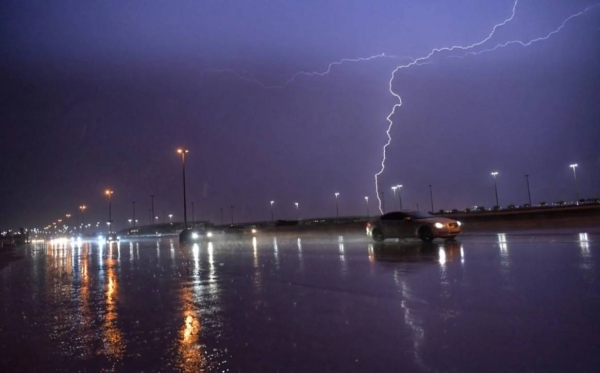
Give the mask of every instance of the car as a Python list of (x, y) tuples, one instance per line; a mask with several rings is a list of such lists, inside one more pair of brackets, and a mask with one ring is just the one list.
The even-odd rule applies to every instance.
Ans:
[(207, 238), (209, 239), (213, 237), (213, 233), (203, 227), (197, 227), (193, 228), (187, 228), (182, 231), (179, 236), (179, 242), (196, 242), (201, 240)]
[(120, 236), (113, 232), (109, 233), (108, 232), (106, 239), (107, 242), (116, 242), (120, 240)]
[(384, 214), (368, 222), (366, 228), (367, 235), (377, 242), (381, 242), (388, 238), (396, 238), (400, 239), (409, 238), (420, 238), (422, 241), (429, 242), (437, 238), (453, 239), (461, 233), (461, 223), (456, 220), (440, 217), (436, 217), (424, 212), (418, 211), (398, 211)]
[(232, 226), (227, 227), (223, 232), (224, 235), (233, 236), (248, 236), (252, 235), (253, 236), (257, 234), (258, 230), (256, 226), (254, 225), (240, 225), (236, 226), (232, 225)]

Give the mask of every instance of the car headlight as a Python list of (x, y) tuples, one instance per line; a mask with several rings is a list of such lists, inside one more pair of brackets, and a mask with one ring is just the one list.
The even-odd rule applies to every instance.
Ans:
[(460, 226), (462, 226), (462, 223), (459, 221), (457, 221), (457, 225)]
[(199, 235), (197, 234), (199, 233), (193, 232), (191, 236), (193, 240), (194, 239), (198, 239)]
[(434, 224), (435, 228), (436, 228), (440, 229), (444, 227), (444, 224), (437, 222)]
[(207, 234), (207, 237), (212, 237), (213, 236), (212, 232), (207, 232), (206, 236)]
[(253, 234), (257, 233), (257, 230), (256, 229), (252, 229), (251, 231)]

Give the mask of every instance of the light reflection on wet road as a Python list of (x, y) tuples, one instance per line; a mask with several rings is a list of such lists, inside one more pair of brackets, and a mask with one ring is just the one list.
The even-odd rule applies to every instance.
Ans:
[(93, 243), (34, 246), (20, 251), (23, 258), (0, 267), (0, 371), (264, 371), (473, 371), (594, 371), (600, 364), (600, 347), (597, 342), (600, 331), (599, 235), (580, 232), (556, 235), (532, 234), (494, 234), (466, 237), (456, 242), (372, 244), (362, 237), (336, 236), (325, 238), (267, 236), (227, 242), (218, 240), (181, 247), (175, 239), (125, 241), (107, 246)]

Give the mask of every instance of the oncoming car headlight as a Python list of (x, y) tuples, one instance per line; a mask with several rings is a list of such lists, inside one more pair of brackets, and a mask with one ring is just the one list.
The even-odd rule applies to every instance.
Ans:
[(191, 236), (192, 236), (192, 239), (198, 239), (199, 235), (197, 234), (199, 233), (193, 232)]
[(457, 224), (459, 227), (463, 225), (462, 224), (460, 221), (457, 221)]
[(435, 228), (436, 228), (440, 229), (444, 227), (444, 224), (437, 222), (434, 224)]
[(255, 229), (253, 229), (250, 231), (254, 234), (258, 233), (257, 232), (257, 230)]
[(207, 238), (208, 236), (209, 238), (213, 236), (212, 232), (207, 232), (206, 236), (207, 234)]

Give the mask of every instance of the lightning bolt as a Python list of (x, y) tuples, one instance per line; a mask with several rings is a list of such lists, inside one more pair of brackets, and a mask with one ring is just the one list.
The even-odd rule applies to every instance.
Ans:
[(492, 48), (476, 51), (469, 52), (461, 56), (449, 56), (449, 58), (458, 58), (462, 59), (468, 56), (473, 55), (480, 55), (480, 54), (494, 51), (498, 49), (506, 47), (510, 45), (517, 44), (526, 47), (530, 45), (539, 41), (544, 41), (548, 39), (554, 35), (560, 32), (566, 25), (570, 21), (575, 18), (579, 17), (583, 15), (592, 9), (596, 7), (600, 6), (600, 2), (587, 7), (583, 10), (570, 16), (563, 21), (561, 25), (544, 36), (532, 39), (527, 42), (524, 42), (520, 40), (513, 40), (498, 44)]
[(393, 126), (393, 122), (391, 118), (395, 113), (396, 109), (402, 106), (402, 100), (399, 94), (395, 93), (393, 90), (392, 85), (396, 74), (399, 70), (408, 68), (415, 65), (419, 65), (428, 60), (437, 53), (446, 51), (463, 50), (469, 50), (482, 45), (491, 39), (495, 33), (497, 29), (505, 25), (514, 19), (518, 2), (518, 0), (515, 0), (510, 17), (499, 23), (494, 26), (488, 36), (480, 41), (466, 46), (457, 46), (437, 48), (432, 49), (430, 53), (423, 57), (420, 57), (407, 64), (398, 66), (395, 68), (389, 81), (389, 91), (394, 97), (398, 99), (398, 103), (394, 105), (391, 112), (386, 118), (389, 124), (386, 133), (388, 139), (386, 143), (383, 147), (383, 152), (380, 172), (376, 173), (374, 177), (375, 179), (376, 195), (378, 200), (380, 213), (383, 213), (382, 206), (382, 202), (379, 193), (379, 188), (378, 179), (385, 169), (386, 153), (387, 148), (390, 144), (392, 139), (390, 133)]
[(381, 58), (404, 59), (408, 59), (414, 62), (414, 59), (409, 57), (400, 57), (392, 55), (388, 55), (385, 53), (380, 53), (382, 54), (373, 55), (369, 57), (349, 58), (344, 58), (334, 62), (329, 63), (327, 67), (324, 71), (314, 71), (310, 72), (304, 71), (300, 71), (295, 73), (286, 80), (284, 84), (280, 85), (269, 85), (264, 83), (257, 79), (245, 76), (232, 69), (207, 69), (202, 72), (205, 73), (228, 73), (233, 75), (240, 79), (250, 83), (258, 85), (265, 89), (282, 89), (288, 86), (296, 80), (300, 76), (306, 76), (310, 77), (315, 76), (324, 76), (329, 74), (334, 66), (338, 66), (350, 62), (363, 62)]

